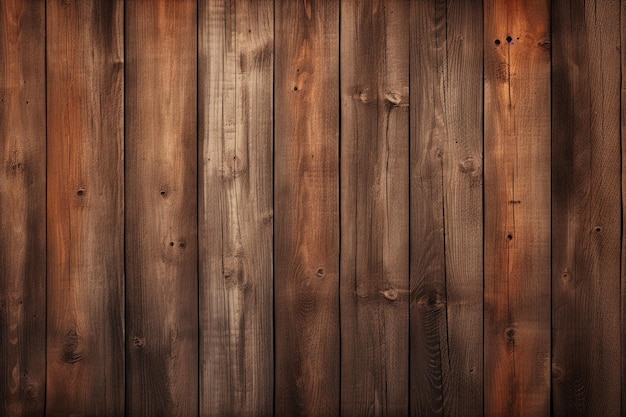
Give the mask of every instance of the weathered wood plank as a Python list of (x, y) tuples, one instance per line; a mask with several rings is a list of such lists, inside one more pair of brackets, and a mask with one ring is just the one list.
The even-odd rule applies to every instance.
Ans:
[(0, 228), (2, 235), (0, 246), (0, 415), (12, 417), (43, 415), (45, 391), (46, 235), (46, 190), (45, 57), (45, 1), (12, 0), (0, 2)]
[(273, 416), (273, 372), (272, 193), (273, 43), (274, 5), (272, 0), (204, 0), (199, 2), (199, 144), (200, 148), (199, 219), (201, 368), (200, 381), (200, 415), (205, 416)]
[(619, 416), (621, 399), (620, 350), (620, 328), (621, 165), (620, 146), (620, 1), (605, 1), (559, 0), (553, 2), (552, 147), (552, 193), (553, 387), (553, 416)]
[(341, 55), (340, 59), (342, 99), (341, 108), (341, 323), (342, 356), (341, 361), (341, 416), (392, 416), (408, 414), (408, 354), (409, 208), (408, 165), (409, 131), (408, 96), (409, 70), (408, 20), (409, 4), (408, 0), (377, 1), (344, 0), (341, 4)]
[(48, 0), (46, 10), (48, 163), (47, 198), (48, 283), (47, 288), (47, 374), (46, 415), (122, 415), (124, 411), (124, 347), (123, 282), (124, 278), (123, 211), (123, 1), (90, 1), (70, 2), (58, 0)]
[(483, 348), (482, 325), (483, 314), (482, 179), (482, 66), (483, 18), (481, 1), (443, 1), (411, 2), (411, 249), (411, 319), (410, 326), (411, 382), (411, 416), (483, 416), (482, 389)]
[(484, 254), (485, 260), (485, 416), (548, 416), (550, 412), (550, 130), (550, 51), (549, 2), (545, 0), (487, 0), (484, 9), (485, 97), (484, 121), (485, 125), (485, 198)]
[(126, 4), (126, 197), (127, 349), (126, 394), (128, 415), (162, 415), (186, 417), (198, 414), (197, 187), (197, 6), (195, 0), (128, 0)]
[(339, 293), (338, 273), (339, 267), (338, 138), (339, 127), (338, 58), (339, 3), (333, 0), (285, 1), (276, 1), (275, 80), (275, 258), (275, 415), (332, 417), (338, 415), (340, 406)]

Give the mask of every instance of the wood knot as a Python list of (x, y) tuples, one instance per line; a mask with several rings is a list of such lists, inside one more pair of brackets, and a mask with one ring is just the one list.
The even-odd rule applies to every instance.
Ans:
[(477, 174), (479, 171), (479, 165), (476, 161), (475, 159), (470, 156), (468, 156), (459, 162), (459, 169), (462, 173), (466, 174), (473, 175)]
[(61, 357), (62, 361), (66, 363), (73, 364), (78, 362), (83, 359), (83, 357), (79, 350), (80, 338), (76, 331), (70, 328), (62, 337), (62, 353)]
[(396, 290), (392, 289), (389, 289), (379, 292), (387, 299), (391, 301), (393, 301), (397, 300), (398, 296), (398, 294)]
[(145, 345), (145, 338), (135, 337), (133, 339), (133, 345), (138, 348), (143, 348)]
[(323, 278), (325, 276), (325, 272), (323, 268), (319, 268), (316, 272), (316, 275), (321, 278)]
[(385, 94), (385, 99), (390, 103), (395, 106), (397, 106), (401, 103), (402, 99), (401, 95), (399, 93), (393, 92), (390, 91)]
[(359, 98), (361, 102), (366, 103), (366, 104), (370, 102), (369, 88), (365, 88), (358, 91), (358, 98)]

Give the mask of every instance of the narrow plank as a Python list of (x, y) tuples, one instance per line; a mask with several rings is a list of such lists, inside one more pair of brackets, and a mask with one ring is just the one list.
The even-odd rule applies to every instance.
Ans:
[(339, 414), (340, 394), (339, 275), (338, 134), (339, 130), (338, 55), (339, 3), (333, 0), (283, 1), (276, 0), (275, 5), (276, 12), (275, 59), (275, 223), (275, 348), (275, 415), (332, 417)]
[(126, 2), (126, 138), (126, 270), (127, 288), (126, 305), (127, 341), (126, 395), (128, 416), (161, 415), (186, 417), (198, 414), (198, 336), (197, 231), (197, 18), (196, 0), (131, 0)]
[(553, 28), (552, 145), (552, 200), (553, 382), (553, 416), (619, 416), (621, 407), (620, 292), (621, 203), (620, 84), (620, 4), (619, 0), (605, 1), (559, 0), (552, 3)]
[(0, 246), (0, 415), (12, 417), (43, 415), (45, 390), (45, 281), (46, 277), (45, 172), (46, 168), (45, 79), (45, 1), (12, 0), (0, 2), (0, 228), (3, 242)]
[(409, 1), (345, 0), (341, 3), (340, 69), (342, 94), (341, 111), (341, 253), (340, 299), (341, 313), (341, 416), (396, 416), (408, 414), (408, 348), (409, 218), (408, 177), (409, 119), (408, 104), (409, 66), (408, 23)]
[(411, 416), (483, 416), (483, 327), (482, 166), (483, 27), (482, 2), (457, 0), (451, 1), (435, 1), (411, 2), (411, 46), (410, 73), (411, 95), (411, 264), (410, 326)]
[(47, 167), (47, 239), (48, 243), (47, 326), (47, 370), (46, 415), (122, 415), (124, 411), (124, 343), (123, 282), (124, 278), (123, 225), (123, 1), (100, 2), (95, 0), (75, 2), (48, 0), (46, 8), (48, 162)]
[(621, 392), (621, 412), (623, 413), (626, 408), (626, 390), (625, 386), (626, 378), (626, 332), (624, 329), (624, 323), (626, 323), (626, 233), (624, 233), (624, 226), (626, 223), (626, 176), (625, 172), (626, 162), (626, 84), (623, 80), (626, 73), (626, 53), (622, 52), (626, 49), (626, 2), (620, 2), (621, 7), (620, 20), (620, 34), (621, 75), (622, 77), (620, 102), (621, 118), (621, 186), (622, 206), (621, 205), (622, 218), (621, 255), (621, 335), (621, 379), (622, 383)]
[(199, 4), (199, 119), (200, 173), (199, 181), (200, 343), (200, 416), (273, 416), (273, 366), (272, 197), (273, 39), (274, 5), (272, 0), (201, 0)]
[(549, 1), (490, 0), (485, 3), (484, 47), (485, 59), (485, 163), (485, 227), (484, 231), (485, 287), (485, 416), (546, 416), (550, 414), (550, 111), (550, 68)]

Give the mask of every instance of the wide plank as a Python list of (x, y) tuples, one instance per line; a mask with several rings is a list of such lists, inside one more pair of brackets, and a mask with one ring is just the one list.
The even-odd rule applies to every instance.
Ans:
[(199, 214), (200, 386), (200, 416), (273, 416), (273, 326), (272, 221), (273, 71), (274, 2), (270, 0), (201, 0), (199, 4), (199, 77), (198, 81), (199, 125)]
[(339, 34), (339, 2), (333, 0), (287, 1), (275, 0), (275, 85), (274, 220), (275, 356), (275, 414), (282, 416), (309, 416), (330, 417), (339, 415), (340, 399), (339, 268), (339, 166), (338, 162), (339, 106), (339, 64), (338, 60)]
[(0, 2), (0, 228), (3, 237), (0, 246), (0, 415), (10, 417), (43, 415), (45, 398), (46, 230), (46, 185), (45, 56), (45, 1), (12, 0)]
[(51, 416), (66, 415), (122, 415), (124, 411), (124, 303), (123, 130), (124, 58), (123, 39), (123, 1), (102, 1), (93, 0), (74, 2), (59, 0), (48, 0), (46, 6), (47, 98), (48, 157), (47, 162), (47, 208), (48, 275), (47, 288), (47, 370), (46, 413)]
[(483, 32), (482, 1), (447, 0), (410, 2), (411, 37), (410, 81), (411, 89), (411, 195), (410, 376), (410, 415), (418, 416), (483, 416), (483, 271), (482, 220), (483, 176), (482, 164)]
[(408, 364), (409, 200), (408, 174), (409, 122), (408, 95), (409, 89), (408, 0), (392, 0), (385, 2), (377, 0), (344, 0), (341, 4), (340, 72), (341, 76), (341, 291), (341, 416), (396, 416), (408, 414), (408, 391), (409, 369)]
[(125, 159), (126, 185), (126, 334), (127, 352), (126, 387), (127, 415), (132, 416), (193, 416), (198, 414), (198, 364), (197, 163), (197, 8), (196, 0), (128, 0), (126, 4), (125, 28), (126, 40), (126, 155)]
[(550, 412), (550, 264), (550, 13), (548, 0), (487, 0), (484, 11), (484, 75), (484, 147), (485, 153), (484, 168), (484, 247), (485, 289), (484, 345), (485, 416), (528, 417), (548, 416)]
[(553, 45), (552, 74), (552, 261), (553, 416), (618, 416), (621, 407), (620, 282), (621, 219), (620, 66), (620, 1), (555, 0), (552, 4)]

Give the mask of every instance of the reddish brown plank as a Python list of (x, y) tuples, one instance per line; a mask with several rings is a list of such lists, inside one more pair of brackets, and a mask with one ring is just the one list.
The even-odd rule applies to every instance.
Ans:
[(45, 391), (45, 317), (46, 241), (45, 175), (46, 166), (45, 83), (45, 1), (12, 0), (0, 2), (0, 228), (2, 235), (0, 246), (0, 415), (10, 417), (43, 415)]
[(485, 185), (484, 204), (485, 336), (485, 416), (525, 417), (546, 416), (550, 414), (550, 123), (550, 51), (549, 2), (545, 0), (487, 0), (485, 4), (484, 15), (485, 109), (484, 113)]
[(48, 160), (47, 199), (48, 282), (47, 287), (47, 374), (46, 415), (121, 415), (124, 411), (123, 283), (124, 275), (123, 226), (123, 1), (75, 1), (47, 0), (46, 11)]
[(341, 412), (342, 416), (387, 415), (408, 415), (408, 305), (409, 221), (408, 152), (409, 143), (408, 106), (408, 20), (409, 2), (405, 0), (382, 1), (374, 0), (361, 1), (346, 0), (341, 3), (341, 86), (342, 90), (341, 117), (341, 336), (342, 343), (341, 374)]
[(411, 74), (411, 287), (410, 322), (411, 416), (483, 416), (483, 344), (482, 323), (483, 319), (482, 174), (482, 75), (483, 14), (481, 1), (449, 1), (411, 2)]
[(275, 258), (275, 415), (332, 417), (339, 414), (340, 397), (339, 302), (338, 280), (339, 264), (338, 139), (339, 122), (338, 63), (339, 3), (333, 0), (289, 1), (276, 0), (275, 62), (275, 198), (274, 248)]
[(161, 415), (186, 417), (198, 414), (198, 325), (197, 246), (197, 47), (196, 0), (128, 0), (126, 4), (125, 28), (126, 40), (126, 195), (126, 297), (127, 349), (126, 386), (127, 414), (131, 416)]
[(273, 42), (274, 2), (270, 0), (204, 0), (199, 2), (199, 153), (200, 170), (199, 185), (200, 339), (200, 416), (273, 416), (273, 369), (272, 192)]
[(552, 200), (553, 380), (553, 416), (618, 416), (621, 407), (620, 344), (620, 281), (621, 211), (620, 100), (620, 1), (557, 0), (552, 3), (553, 40), (552, 137)]

